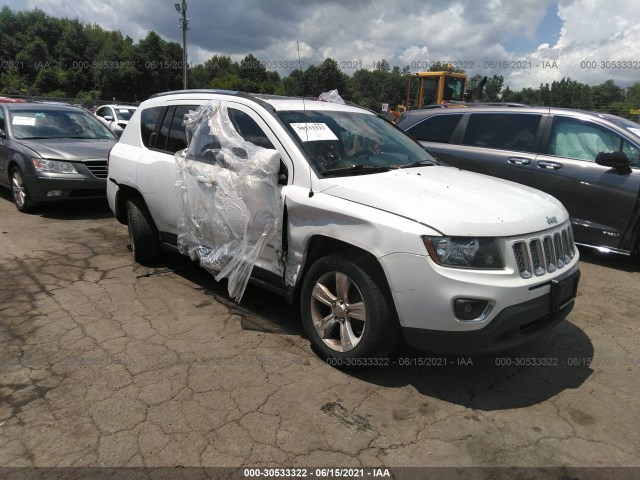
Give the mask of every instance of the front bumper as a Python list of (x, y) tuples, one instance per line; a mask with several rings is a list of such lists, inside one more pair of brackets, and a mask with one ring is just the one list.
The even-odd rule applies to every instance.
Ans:
[[(106, 180), (97, 178), (89, 173), (85, 175), (80, 174), (64, 177), (61, 175), (53, 175), (47, 176), (41, 175), (26, 175), (25, 180), (28, 191), (33, 200), (39, 202), (52, 202), (64, 200), (77, 200), (106, 197)], [(61, 191), (61, 195), (51, 196), (47, 194), (53, 191)]]
[[(551, 290), (549, 294), (541, 296), (525, 302), (507, 307), (500, 311), (490, 323), (480, 330), (460, 331), (444, 331), (407, 327), (403, 327), (402, 331), (406, 342), (412, 347), (437, 353), (466, 355), (490, 353), (513, 348), (529, 341), (558, 324), (571, 312), (575, 303), (575, 296), (558, 307), (554, 309), (554, 298)], [(579, 270), (572, 274), (578, 276), (575, 278), (576, 286), (579, 278)]]

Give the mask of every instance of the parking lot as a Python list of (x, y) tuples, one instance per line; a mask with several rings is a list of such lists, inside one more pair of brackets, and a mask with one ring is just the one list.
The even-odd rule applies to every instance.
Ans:
[(328, 366), (312, 352), (300, 326), (297, 309), (256, 287), (249, 287), (241, 305), (235, 304), (212, 276), (184, 257), (170, 253), (164, 263), (145, 268), (133, 262), (126, 228), (114, 219), (105, 202), (53, 206), (35, 215), (19, 214), (2, 188), (0, 200), (0, 466), (499, 466), (640, 466), (640, 325), (640, 268), (628, 258), (582, 250), (582, 279), (575, 309), (563, 324), (525, 347), (501, 355), (480, 357), (434, 357), (402, 347), (385, 367), (344, 371)]

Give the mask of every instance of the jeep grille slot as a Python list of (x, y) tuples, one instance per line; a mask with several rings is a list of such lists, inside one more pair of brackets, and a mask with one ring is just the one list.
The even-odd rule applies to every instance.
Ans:
[(106, 179), (108, 175), (107, 168), (107, 160), (87, 160), (83, 162), (83, 163), (96, 178)]
[(548, 272), (551, 273), (566, 266), (576, 254), (576, 250), (571, 229), (571, 227), (567, 227), (549, 234), (539, 237), (531, 238), (526, 241), (522, 240), (518, 240), (513, 243), (513, 249), (518, 270), (521, 277), (527, 279), (533, 276), (541, 276)]
[(515, 243), (513, 247), (519, 272), (522, 278), (531, 278), (532, 275), (531, 270), (531, 264), (529, 259), (529, 255), (527, 251), (526, 242), (520, 241)]

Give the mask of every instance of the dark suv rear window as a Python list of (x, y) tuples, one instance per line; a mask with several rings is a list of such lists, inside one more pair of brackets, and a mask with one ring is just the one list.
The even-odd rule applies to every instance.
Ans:
[(442, 115), (435, 115), (409, 128), (407, 132), (419, 141), (425, 141), (443, 143), (450, 143), (451, 138), (456, 128), (464, 114), (444, 114)]
[(463, 145), (510, 150), (524, 152), (532, 152), (539, 124), (542, 116), (536, 114), (482, 113), (471, 114), (463, 142)]

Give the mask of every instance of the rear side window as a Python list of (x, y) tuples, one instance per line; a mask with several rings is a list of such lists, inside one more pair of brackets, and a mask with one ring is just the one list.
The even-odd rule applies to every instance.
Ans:
[(184, 115), (191, 110), (196, 110), (199, 105), (177, 105), (179, 106), (161, 107), (154, 107), (146, 109), (141, 112), (140, 124), (142, 141), (145, 147), (167, 152), (168, 153), (174, 153), (187, 147), (185, 129), (183, 125)]
[(456, 128), (464, 114), (453, 114), (451, 115), (434, 115), (415, 125), (408, 129), (407, 132), (419, 141), (425, 141), (441, 143), (450, 143), (451, 138)]
[(526, 114), (486, 113), (471, 114), (463, 142), (464, 145), (501, 149), (524, 152), (533, 152), (536, 135), (542, 115)]
[(142, 142), (145, 147), (150, 148), (150, 138), (152, 134), (155, 131), (157, 122), (162, 118), (165, 108), (166, 107), (154, 107), (143, 110), (141, 113), (140, 124)]

